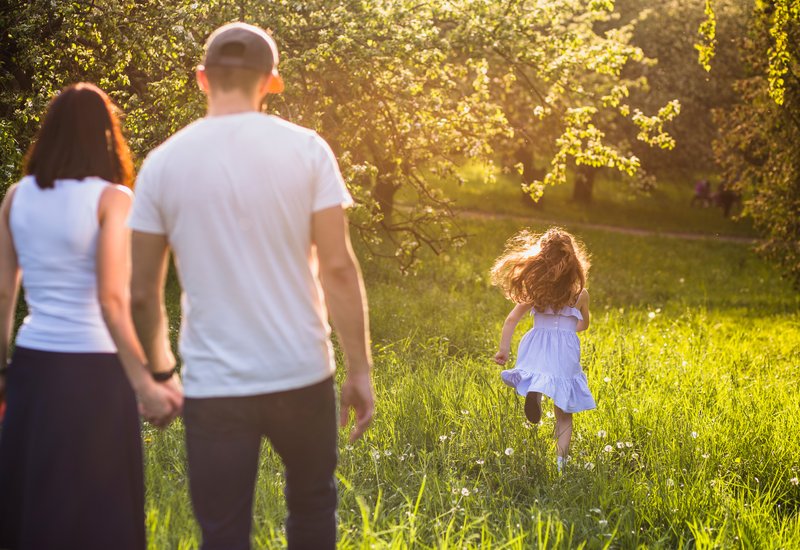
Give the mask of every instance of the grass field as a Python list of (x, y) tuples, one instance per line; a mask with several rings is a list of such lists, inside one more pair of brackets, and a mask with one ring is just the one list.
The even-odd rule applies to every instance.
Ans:
[[(455, 208), (492, 213), (498, 212), (562, 223), (583, 223), (642, 228), (665, 232), (693, 232), (750, 237), (755, 236), (750, 220), (725, 219), (720, 208), (689, 207), (693, 194), (694, 180), (676, 177), (659, 179), (654, 189), (646, 193), (634, 191), (628, 183), (620, 180), (620, 176), (610, 172), (600, 172), (595, 183), (593, 203), (587, 205), (571, 202), (572, 184), (545, 188), (543, 198), (537, 206), (521, 192), (519, 175), (509, 174), (482, 165), (473, 164), (464, 166), (462, 173), (467, 183), (462, 186), (451, 180), (436, 184), (447, 196), (455, 199)], [(489, 173), (495, 177), (492, 182)]]
[[(471, 238), (466, 248), (438, 258), (427, 258), (418, 276), (401, 276), (392, 264), (364, 262), (374, 342), (377, 412), (373, 428), (355, 445), (340, 444), (340, 548), (800, 548), (800, 439), (800, 396), (797, 369), (800, 364), (800, 298), (743, 244), (622, 235), (596, 231), (577, 231), (594, 256), (590, 284), (593, 317), (591, 329), (582, 335), (583, 361), (599, 408), (576, 415), (571, 461), (563, 476), (556, 475), (551, 413), (535, 428), (524, 421), (521, 399), (499, 381), (499, 369), (491, 360), (508, 304), (487, 281), (487, 269), (518, 224), (509, 220), (464, 221)], [(150, 548), (195, 548), (199, 535), (189, 507), (181, 424), (162, 432), (146, 429), (147, 516)], [(265, 446), (256, 497), (254, 538), (256, 548), (283, 546), (282, 471), (275, 455)], [(171, 310), (177, 311), (177, 293), (170, 287)], [(529, 321), (517, 331), (516, 342), (530, 325)]]

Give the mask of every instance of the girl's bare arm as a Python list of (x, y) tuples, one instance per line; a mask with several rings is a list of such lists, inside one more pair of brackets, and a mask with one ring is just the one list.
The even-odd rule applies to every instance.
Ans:
[(581, 293), (576, 304), (576, 308), (578, 308), (582, 314), (583, 320), (579, 320), (576, 329), (577, 332), (585, 331), (590, 326), (590, 319), (589, 304), (590, 300), (588, 291), (584, 288)]
[(517, 304), (507, 316), (502, 329), (501, 338), (499, 349), (494, 358), (496, 363), (503, 365), (507, 362), (510, 354), (511, 341), (517, 325), (523, 316), (532, 309), (532, 304)]

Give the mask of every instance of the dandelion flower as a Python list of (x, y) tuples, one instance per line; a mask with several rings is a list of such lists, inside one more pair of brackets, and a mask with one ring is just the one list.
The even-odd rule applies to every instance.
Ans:
[(484, 459), (478, 459), (477, 461), (476, 459), (476, 464), (481, 465), (483, 465), (485, 463)]
[(505, 453), (507, 456), (511, 456), (514, 452), (514, 449), (509, 447), (505, 449)]
[(793, 485), (797, 486), (800, 481), (799, 479), (798, 481), (798, 477), (794, 477), (790, 479), (790, 483)]
[(605, 383), (610, 383), (612, 379), (610, 377), (606, 376), (607, 377), (603, 377), (605, 378), (603, 379)]
[(694, 439), (696, 439), (698, 437), (698, 433), (696, 431), (692, 431), (691, 433), (691, 437)]
[(675, 484), (674, 480), (670, 478), (669, 477), (666, 481), (666, 485), (669, 487), (673, 487)]
[(587, 462), (585, 465), (585, 469), (589, 470), (593, 470), (595, 466), (592, 462)]
[(708, 453), (704, 453), (700, 456), (704, 459), (708, 459), (710, 456)]
[(613, 447), (610, 445), (606, 445), (603, 450), (604, 450), (604, 452), (608, 453), (613, 451)]
[(629, 448), (633, 447), (633, 443), (629, 441), (624, 443), (627, 448)]
[(387, 457), (392, 455), (392, 451), (388, 449), (384, 451), (384, 455), (387, 456)]
[(372, 452), (372, 455), (373, 459), (377, 460), (380, 458), (381, 454), (379, 451), (376, 450)]
[(462, 496), (466, 497), (470, 495), (470, 493), (469, 489), (465, 487), (466, 488), (462, 488), (461, 491)]
[(617, 448), (622, 449), (624, 447), (624, 443), (620, 441), (619, 440), (616, 444)]
[(604, 430), (599, 430), (597, 434), (598, 437), (601, 438), (605, 438), (607, 434), (608, 433)]
[(468, 415), (469, 413), (469, 411), (465, 409), (462, 409), (461, 412), (462, 415)]
[(648, 314), (648, 318), (651, 320), (655, 318), (656, 317), (656, 313), (654, 311), (650, 311)]
[(598, 522), (599, 526), (601, 527), (605, 527), (608, 525), (608, 521), (604, 519), (600, 519)]
[(441, 435), (440, 437), (439, 435), (439, 440), (442, 442), (446, 441), (448, 437), (447, 435)]

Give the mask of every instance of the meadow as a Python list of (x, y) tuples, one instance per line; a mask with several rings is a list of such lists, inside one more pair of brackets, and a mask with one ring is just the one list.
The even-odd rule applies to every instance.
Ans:
[[(462, 227), (470, 236), (466, 246), (441, 256), (426, 256), (417, 275), (401, 275), (394, 264), (370, 260), (360, 251), (370, 302), (377, 400), (375, 423), (362, 440), (349, 445), (342, 430), (339, 471), (341, 548), (800, 548), (800, 442), (800, 395), (797, 371), (800, 361), (800, 300), (797, 293), (743, 243), (618, 234), (599, 230), (575, 229), (594, 257), (589, 287), (592, 298), (592, 326), (582, 335), (583, 361), (598, 409), (576, 415), (571, 460), (562, 476), (555, 471), (552, 412), (548, 402), (541, 426), (526, 423), (520, 399), (498, 379), (500, 368), (492, 362), (503, 319), (511, 306), (488, 281), (488, 268), (508, 237), (525, 224), (509, 219), (463, 220)], [(163, 433), (146, 426), (147, 523), (150, 548), (196, 548), (200, 536), (188, 500), (182, 426), (179, 421)], [(279, 459), (265, 444), (255, 500), (254, 545), (260, 549), (284, 546), (282, 479)], [(168, 294), (173, 323), (177, 323), (177, 287), (172, 280)], [(517, 331), (514, 344), (530, 326), (529, 319)], [(534, 231), (546, 227), (531, 221)]]

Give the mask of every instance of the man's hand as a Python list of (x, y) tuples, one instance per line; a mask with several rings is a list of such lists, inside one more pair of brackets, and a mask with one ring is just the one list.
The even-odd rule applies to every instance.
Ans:
[(347, 426), (351, 407), (355, 413), (355, 419), (356, 423), (350, 435), (350, 442), (359, 439), (367, 429), (371, 423), (374, 411), (374, 397), (371, 379), (369, 372), (355, 374), (348, 374), (341, 387), (340, 408), (340, 426)]
[(168, 382), (160, 383), (153, 381), (149, 383), (145, 389), (138, 394), (140, 414), (148, 421), (159, 428), (165, 428), (182, 412), (183, 402), (183, 392), (178, 378), (175, 374)]

